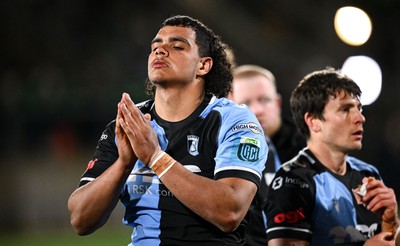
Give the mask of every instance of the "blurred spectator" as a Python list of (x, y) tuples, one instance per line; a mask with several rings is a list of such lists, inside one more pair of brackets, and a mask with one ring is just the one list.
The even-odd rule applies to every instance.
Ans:
[(256, 115), (268, 137), (270, 138), (276, 149), (281, 163), (288, 161), (297, 154), (299, 150), (305, 147), (306, 143), (305, 139), (298, 131), (293, 123), (292, 119), (281, 114), (281, 110), (282, 100), (281, 96), (277, 91), (277, 87), (275, 77), (270, 71), (262, 67), (255, 65), (242, 65), (235, 68), (233, 73), (234, 77), (232, 91), (230, 98), (237, 103), (243, 103), (249, 106), (252, 111)]

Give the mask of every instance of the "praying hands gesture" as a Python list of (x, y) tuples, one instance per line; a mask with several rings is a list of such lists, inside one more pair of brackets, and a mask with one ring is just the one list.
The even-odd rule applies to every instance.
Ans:
[(149, 165), (157, 157), (162, 153), (162, 151), (159, 145), (156, 133), (152, 128), (150, 122), (151, 118), (149, 114), (143, 115), (139, 109), (135, 105), (128, 93), (123, 93), (122, 98), (118, 105), (118, 112), (116, 122), (116, 127), (115, 131), (117, 138), (120, 158), (124, 160), (125, 163), (133, 165), (136, 157), (141, 160), (144, 164)]

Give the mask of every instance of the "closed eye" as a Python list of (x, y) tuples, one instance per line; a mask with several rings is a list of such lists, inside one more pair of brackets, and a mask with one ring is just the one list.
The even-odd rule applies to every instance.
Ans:
[(171, 48), (178, 50), (184, 50), (184, 48), (179, 46), (174, 46)]

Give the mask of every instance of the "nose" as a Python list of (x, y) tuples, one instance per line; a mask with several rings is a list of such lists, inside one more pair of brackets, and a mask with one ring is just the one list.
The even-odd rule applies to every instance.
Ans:
[(263, 109), (262, 105), (258, 102), (251, 102), (249, 106), (252, 112), (256, 115), (260, 114), (263, 110)]
[(164, 47), (160, 46), (156, 48), (155, 53), (156, 56), (168, 56), (169, 53), (168, 52)]
[(358, 110), (357, 112), (356, 121), (357, 123), (361, 123), (361, 124), (365, 123), (366, 119), (364, 115), (362, 114), (361, 110)]

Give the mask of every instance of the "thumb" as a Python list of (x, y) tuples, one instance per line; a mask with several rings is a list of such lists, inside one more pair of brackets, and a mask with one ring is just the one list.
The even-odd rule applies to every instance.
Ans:
[(151, 119), (151, 115), (148, 113), (147, 112), (144, 116), (145, 119), (150, 121)]
[(380, 232), (382, 233), (378, 234), (383, 240), (385, 240), (389, 241), (393, 239), (393, 234), (390, 232)]

